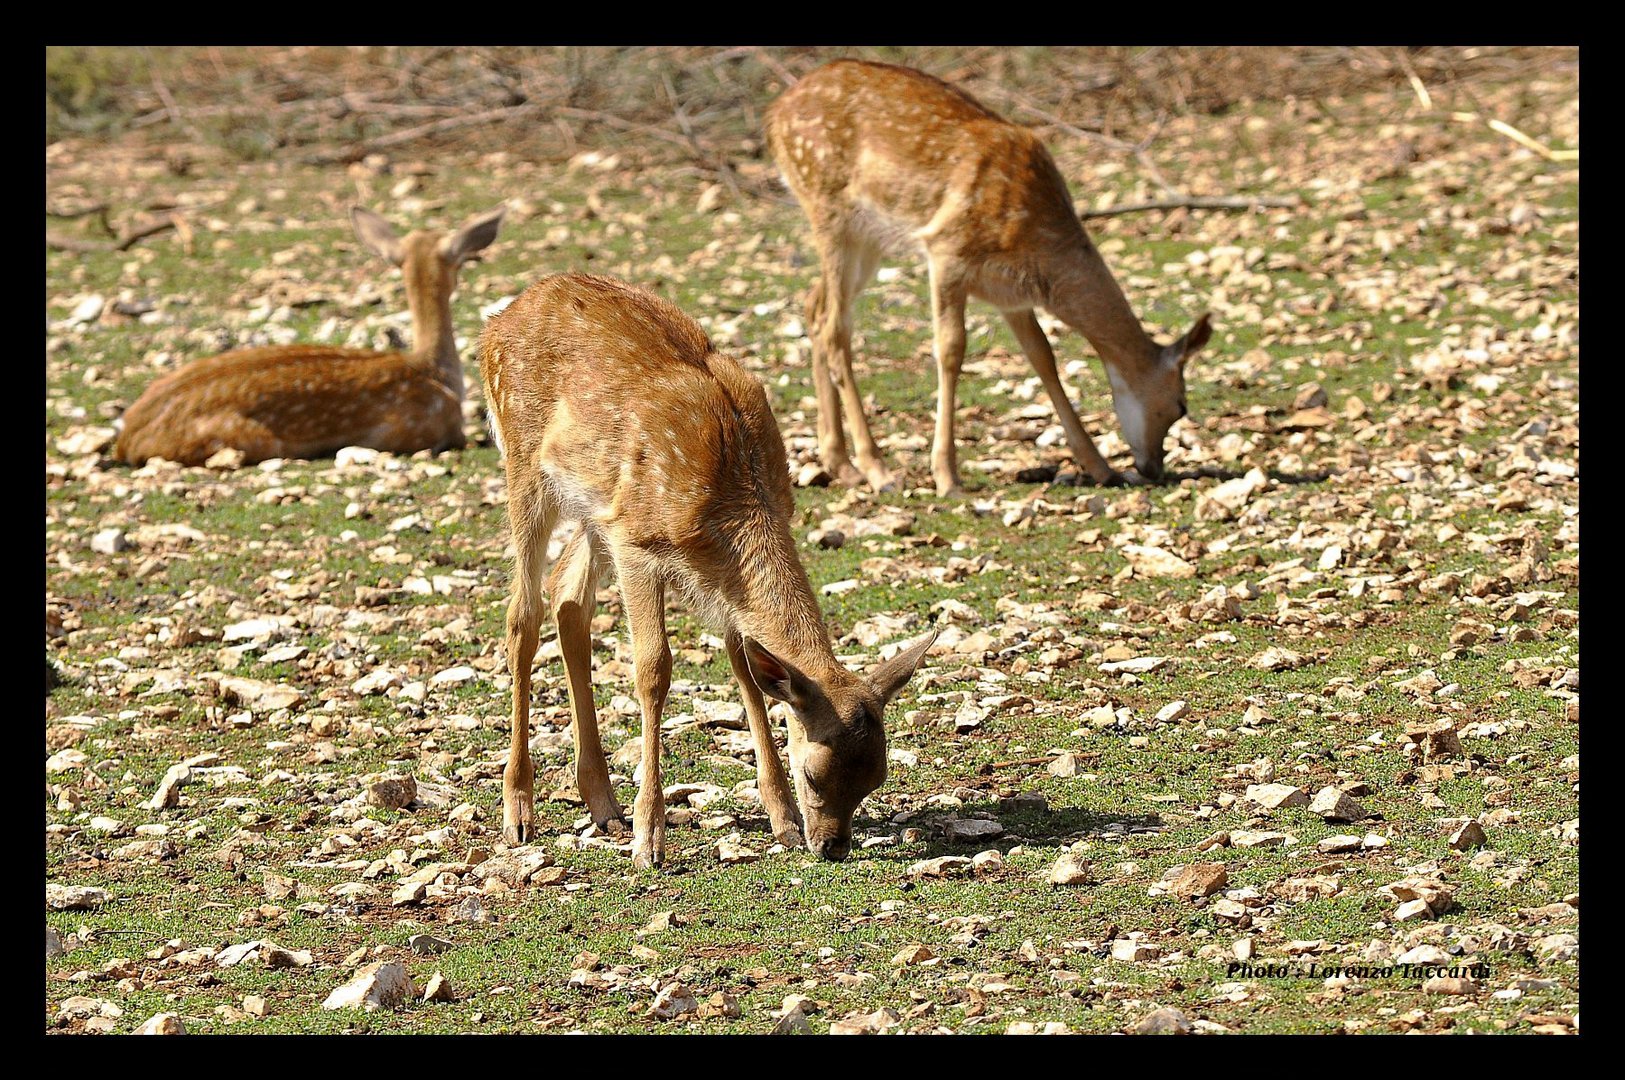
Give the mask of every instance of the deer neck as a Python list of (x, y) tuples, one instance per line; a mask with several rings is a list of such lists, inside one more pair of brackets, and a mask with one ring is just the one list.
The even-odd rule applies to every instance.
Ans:
[(455, 393), (460, 402), (465, 397), (465, 386), (461, 362), (457, 351), (450, 307), (450, 289), (435, 281), (414, 280), (417, 274), (407, 279), (407, 299), (412, 325), (412, 346), (407, 355), (413, 362), (431, 370), (437, 379)]
[(1053, 258), (1045, 273), (1050, 289), (1048, 308), (1058, 318), (1084, 335), (1109, 371), (1129, 379), (1157, 365), (1161, 349), (1146, 332), (1101, 256), (1084, 234), (1076, 242), (1066, 245), (1062, 254)]
[(721, 530), (728, 538), (725, 544), (737, 570), (735, 587), (717, 590), (731, 601), (729, 615), (734, 627), (814, 679), (832, 681), (851, 677), (836, 658), (810, 582), (796, 552), (788, 527), (766, 513), (740, 515)]

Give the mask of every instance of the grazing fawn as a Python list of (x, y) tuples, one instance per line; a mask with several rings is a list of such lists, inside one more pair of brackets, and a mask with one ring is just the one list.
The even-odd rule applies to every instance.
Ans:
[[(854, 811), (887, 775), (882, 710), (911, 676), (936, 635), (919, 640), (863, 678), (837, 661), (790, 530), (794, 506), (784, 445), (761, 384), (734, 361), (718, 354), (698, 324), (662, 299), (609, 278), (571, 272), (541, 280), (488, 322), (479, 343), (480, 363), (498, 442), (505, 448), (508, 512), (516, 558), (505, 645), (513, 683), (511, 745), (504, 775), (504, 837), (513, 845), (537, 838), (528, 716), (532, 667), (543, 610), (543, 577), (550, 534), (562, 519), (580, 522), (546, 582), (572, 706), (578, 791), (598, 826), (622, 820), (598, 731), (591, 685), (591, 631), (597, 585), (611, 568), (619, 580), (630, 636), (636, 694), (642, 714), (642, 775), (633, 813), (633, 862), (638, 869), (660, 864), (665, 850), (660, 725), (672, 673), (664, 610), (668, 590), (680, 595), (722, 634), (754, 739), (760, 796), (776, 838), (838, 861), (849, 853)], [(787, 747), (795, 786), (793, 796), (771, 735), (763, 694), (791, 705)]]
[[(989, 111), (966, 93), (922, 72), (886, 64), (842, 60), (818, 68), (780, 96), (767, 113), (766, 134), (774, 159), (810, 222), (822, 270), (808, 301), (820, 452), (824, 467), (841, 482), (891, 489), (896, 483), (878, 455), (851, 366), (852, 305), (887, 247), (904, 243), (925, 252), (930, 277), (939, 396), (931, 466), (939, 495), (959, 491), (954, 431), (956, 390), (965, 350), (964, 306), (971, 295), (998, 306), (1045, 387), (1077, 462), (1098, 484), (1122, 483), (1086, 433), (1060, 382), (1052, 349), (1032, 309), (1041, 305), (1089, 339), (1106, 368), (1116, 412), (1140, 475), (1154, 481), (1162, 478), (1165, 434), (1184, 411), (1184, 365), (1211, 334), (1206, 313), (1181, 340), (1162, 347), (1146, 334), (1077, 216), (1063, 177), (1037, 136)], [(843, 406), (861, 473), (850, 462), (840, 414)]]
[(399, 453), (462, 447), (463, 374), (455, 343), (450, 302), (460, 264), (495, 240), (504, 207), (474, 218), (456, 232), (414, 231), (403, 238), (378, 214), (354, 206), (350, 214), (359, 240), (402, 270), (412, 319), (413, 347), (404, 353), (389, 353), (302, 344), (241, 349), (195, 361), (155, 381), (124, 414), (116, 448), (118, 458), (138, 466), (153, 456), (197, 466), (222, 449), (240, 450), (246, 464), (276, 457), (315, 459), (352, 445)]

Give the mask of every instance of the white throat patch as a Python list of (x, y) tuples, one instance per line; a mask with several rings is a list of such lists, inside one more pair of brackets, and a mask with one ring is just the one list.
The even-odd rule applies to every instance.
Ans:
[(486, 412), (488, 429), (498, 450), (500, 455), (505, 455), (505, 445), (500, 425), (493, 410), (488, 407)]
[(1107, 375), (1112, 388), (1114, 409), (1119, 420), (1123, 435), (1133, 451), (1136, 461), (1140, 460), (1147, 449), (1146, 444), (1146, 419), (1144, 407), (1128, 384), (1119, 377), (1117, 373), (1108, 368)]

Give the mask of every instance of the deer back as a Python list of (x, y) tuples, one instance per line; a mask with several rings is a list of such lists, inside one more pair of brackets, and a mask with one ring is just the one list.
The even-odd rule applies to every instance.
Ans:
[(1006, 121), (957, 88), (924, 73), (893, 65), (839, 60), (814, 71), (781, 96), (769, 110), (766, 127), (771, 150), (789, 184), (812, 213), (870, 215), (930, 247), (945, 247), (966, 260), (1005, 259), (1052, 251), (1086, 239), (1064, 180), (1048, 151), (1033, 132)]
[(714, 351), (702, 328), (670, 303), (607, 277), (565, 273), (539, 281), (488, 323), (480, 342), (481, 368), (494, 418), (511, 462), (526, 476), (541, 476), (584, 516), (641, 544), (688, 549), (713, 541), (722, 523), (756, 519), (787, 522), (794, 507), (784, 447), (761, 384), (732, 360)]

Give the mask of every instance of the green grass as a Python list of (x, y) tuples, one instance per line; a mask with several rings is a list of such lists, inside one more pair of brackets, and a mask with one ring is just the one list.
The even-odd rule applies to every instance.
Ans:
[[(201, 1032), (766, 1031), (786, 994), (813, 998), (815, 1031), (850, 1013), (893, 1008), (907, 1030), (1002, 1031), (1016, 1020), (1099, 1033), (1123, 1030), (1160, 1005), (1244, 1033), (1529, 1030), (1528, 1016), (1577, 1010), (1577, 963), (1544, 958), (1534, 943), (1575, 920), (1523, 914), (1578, 893), (1578, 847), (1560, 834), (1579, 811), (1568, 769), (1579, 739), (1562, 698), (1516, 680), (1511, 661), (1577, 668), (1578, 546), (1558, 537), (1578, 505), (1577, 481), (1536, 484), (1495, 475), (1527, 421), (1576, 422), (1578, 349), (1529, 332), (1576, 322), (1577, 172), (1510, 155), (1495, 135), (1462, 129), (1440, 154), (1447, 167), (1328, 194), (1305, 185), (1306, 209), (1267, 219), (1195, 214), (1171, 237), (1151, 214), (1091, 223), (1138, 313), (1166, 334), (1212, 303), (1220, 334), (1190, 371), (1191, 425), (1202, 448), (1244, 440), (1234, 460), (1200, 463), (1285, 477), (1255, 520), (1208, 522), (1195, 513), (1213, 478), (1130, 492), (1020, 484), (977, 461), (1065, 464), (1064, 451), (994, 437), (1023, 401), (996, 386), (1032, 377), (997, 313), (972, 305), (970, 363), (960, 394), (964, 500), (931, 497), (927, 448), (887, 451), (911, 490), (849, 502), (843, 489), (798, 490), (798, 537), (832, 514), (899, 506), (917, 515), (912, 538), (873, 537), (801, 552), (814, 586), (856, 577), (863, 587), (820, 600), (836, 637), (878, 613), (912, 613), (923, 628), (942, 599), (969, 605), (995, 643), (988, 656), (936, 656), (888, 713), (889, 746), (911, 754), (859, 813), (858, 838), (892, 838), (832, 866), (798, 850), (722, 867), (710, 847), (733, 830), (759, 852), (772, 843), (758, 806), (732, 794), (667, 832), (668, 865), (640, 874), (616, 851), (553, 848), (585, 813), (577, 803), (539, 798), (543, 841), (567, 873), (561, 884), (481, 896), (496, 922), (446, 922), (463, 893), (392, 908), (397, 849), (418, 866), (496, 849), (509, 700), (502, 653), (508, 569), (498, 453), (489, 445), (367, 469), (288, 461), (276, 473), (190, 469), (143, 478), (109, 463), (82, 471), (54, 445), (74, 429), (105, 424), (156, 375), (155, 352), (183, 361), (263, 332), (239, 318), (267, 290), (273, 253), (294, 251), (282, 272), (333, 297), (295, 310), (285, 326), (300, 341), (336, 317), (338, 336), (403, 308), (400, 281), (349, 238), (341, 207), (362, 200), (404, 224), (452, 223), (522, 191), (537, 207), (464, 274), (454, 309), (459, 335), (474, 340), (482, 307), (549, 272), (580, 267), (627, 277), (674, 299), (762, 376), (793, 448), (814, 431), (806, 343), (780, 335), (814, 273), (798, 210), (783, 201), (727, 201), (717, 215), (694, 212), (700, 181), (677, 170), (605, 173), (437, 158), (420, 195), (446, 199), (430, 213), (396, 213), (379, 178), (369, 198), (317, 167), (249, 161), (109, 180), (111, 200), (209, 193), (230, 231), (199, 229), (190, 255), (169, 235), (119, 254), (47, 254), (47, 321), (58, 321), (86, 294), (156, 299), (161, 320), (50, 329), (47, 347), (47, 600), (73, 627), (46, 647), (66, 678), (46, 704), (53, 739), (77, 716), (85, 766), (47, 775), (47, 881), (108, 888), (106, 908), (45, 915), (72, 948), (46, 963), (46, 1029), (72, 994), (117, 1001), (121, 1032), (164, 1010)], [(859, 303), (857, 352), (877, 438), (929, 439), (934, 401), (924, 269), (900, 255), (901, 279), (871, 288)], [(1424, 995), (1419, 979), (1246, 979), (1225, 974), (1236, 938), (1253, 937), (1259, 963), (1286, 963), (1290, 943), (1323, 940), (1319, 964), (1364, 963), (1371, 944), (1456, 946), (1494, 972), (1470, 997)], [(230, 666), (218, 637), (176, 647), (160, 637), (284, 614), (303, 657), (269, 664), (250, 651), (230, 673), (299, 687), (305, 700), (238, 728), (198, 675)], [(459, 999), (368, 1014), (320, 1010), (358, 953), (447, 976)], [(1328, 824), (1300, 809), (1255, 816), (1239, 801), (1259, 758), (1304, 789), (1363, 780), (1370, 821)], [(1423, 383), (1410, 358), (1478, 330), (1508, 344), (1514, 363), (1479, 367), (1505, 379), (1498, 394)], [(731, 732), (692, 726), (665, 739), (665, 781), (733, 785), (753, 777)], [(1148, 892), (1172, 866), (1223, 861), (1231, 888), (1257, 891), (1244, 930), (1202, 904)], [(1547, 545), (1546, 577), (1502, 590), (1553, 593), (1523, 624), (1467, 593), (1473, 577), (1507, 571), (1528, 533)], [(449, 806), (369, 811), (363, 831), (333, 812), (387, 768), (456, 787)], [(258, 937), (314, 954), (311, 968), (185, 966), (145, 956), (165, 942), (212, 950)], [(1376, 890), (1431, 864), (1458, 890), (1444, 918), (1393, 926), (1394, 903)], [(1289, 177), (1335, 151), (1380, 164), (1385, 110), (1376, 107), (1294, 158), (1266, 134)], [(679, 656), (668, 717), (737, 696), (723, 655)], [(1253, 270), (1229, 282), (1162, 267), (1227, 243), (1300, 257), (1301, 270)], [(1464, 728), (1459, 775), (1425, 778), (1402, 750), (1406, 726), (1444, 718)], [(1179, 129), (1182, 153), (1163, 167), (1245, 177), (1227, 158), (1240, 116)], [(735, 996), (741, 1016), (661, 1023), (644, 1015), (657, 989), (672, 981)], [(246, 771), (247, 783), (188, 785), (176, 810), (144, 806), (166, 768), (204, 751)], [(348, 689), (380, 664), (418, 680), (463, 663), (477, 676), (418, 703)], [(1105, 380), (1083, 338), (1057, 335), (1060, 361), (1089, 361), (1069, 383), (1099, 433), (1114, 431)], [(1119, 540), (1191, 545), (1194, 579), (1125, 577)], [(87, 543), (99, 529), (185, 522), (204, 541), (100, 556)], [(163, 862), (114, 855), (134, 838), (92, 831), (95, 816), (167, 826), (179, 853)], [(915, 861), (984, 847), (1006, 853), (999, 872), (938, 881), (909, 876)], [(1300, 437), (1274, 429), (1305, 382), (1320, 382), (1339, 425)], [(1212, 588), (1263, 582), (1237, 622), (1188, 622), (1178, 612)], [(1490, 829), (1493, 863), (1448, 848), (1443, 819), (1515, 811)], [(609, 749), (638, 734), (639, 719), (611, 710), (630, 682), (599, 672), (594, 691)], [(562, 733), (568, 713), (557, 660), (538, 664), (537, 728)], [(1513, 190), (1540, 211), (1529, 230), (1498, 236), (1466, 227), (1510, 212), (1492, 193)], [(1105, 649), (1122, 645), (1172, 663), (1129, 681), (1098, 670)], [(1005, 832), (982, 846), (948, 844), (939, 823), (985, 811)], [(1532, 629), (1532, 640), (1449, 645), (1461, 618)], [(1197, 847), (1215, 832), (1264, 828), (1292, 834), (1287, 847)], [(1047, 870), (1073, 844), (1094, 869), (1089, 886), (1051, 887)], [(539, 794), (574, 786), (568, 750), (538, 750)], [(962, 735), (952, 721), (964, 698), (1019, 695)], [(923, 576), (951, 558), (985, 555), (996, 568), (943, 584)], [(1156, 961), (1113, 961), (1110, 942), (1136, 930), (1163, 950)], [(473, 584), (449, 595), (400, 592), (403, 582), (465, 570)], [(1382, 834), (1386, 848), (1321, 855), (1317, 841), (1343, 832)], [(613, 598), (595, 662), (625, 659), (627, 635)], [(1393, 685), (1430, 667), (1456, 694), (1422, 701)], [(1281, 890), (1311, 872), (1339, 878), (1335, 897), (1291, 900)], [(1246, 661), (1271, 646), (1306, 654), (1306, 667), (1265, 673)], [(700, 649), (704, 629), (681, 610), (670, 617), (674, 650)], [(599, 953), (607, 987), (568, 985), (579, 953)], [(1038, 761), (1054, 748), (1078, 754), (1083, 776), (1056, 778)], [(102, 182), (92, 147), (51, 183)], [(1523, 974), (1557, 980), (1515, 1001), (1490, 996)], [(1419, 447), (1442, 478), (1400, 483), (1384, 465), (1419, 467)], [(1033, 497), (1045, 504), (1030, 527), (1004, 527), (1003, 512)], [(1047, 603), (1066, 625), (1027, 624), (1009, 604)], [(1067, 176), (1088, 175), (1088, 148), (1056, 143)], [(1322, 533), (1349, 551), (1339, 569), (1316, 570)], [(1449, 571), (1463, 576), (1460, 594), (1421, 592), (1419, 582)], [(1350, 586), (1381, 575), (1403, 580), (1398, 600)], [(299, 896), (269, 902), (265, 873), (294, 877)], [(409, 952), (419, 931), (456, 943), (437, 957)], [(267, 1016), (225, 1021), (247, 994), (267, 999)], [(930, 963), (896, 968), (891, 957), (917, 943), (936, 953)], [(1000, 808), (1020, 791), (1042, 793), (1047, 811)], [(1364, 307), (1355, 282), (1383, 279), (1381, 303)], [(1123, 725), (1090, 722), (1100, 705), (1129, 711)], [(681, 925), (642, 935), (652, 915), (668, 909)], [(1372, 238), (1379, 229), (1410, 238), (1385, 255)], [(1341, 418), (1350, 395), (1370, 407), (1360, 424)], [(1575, 464), (1573, 446), (1549, 442), (1542, 455)], [(1398, 535), (1397, 548), (1361, 546), (1378, 529)], [(344, 900), (331, 890), (359, 881), (378, 891)], [(876, 578), (869, 560), (885, 557), (905, 576)], [(1189, 707), (1177, 722), (1154, 719), (1174, 699)], [(1276, 568), (1296, 558), (1312, 573), (1302, 581)], [(1493, 508), (1517, 487), (1530, 507)], [(375, 607), (359, 589), (396, 589)], [(183, 686), (149, 690), (171, 668)], [(389, 530), (412, 513), (430, 528)], [(1100, 182), (1129, 191), (1130, 170)], [(1297, 121), (1258, 106), (1283, 131)]]

